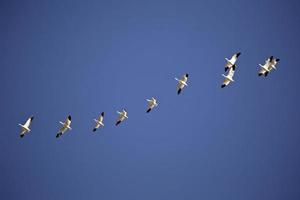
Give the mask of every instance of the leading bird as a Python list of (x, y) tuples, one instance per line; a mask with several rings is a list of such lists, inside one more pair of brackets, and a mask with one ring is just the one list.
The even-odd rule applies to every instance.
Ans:
[(26, 134), (31, 131), (29, 128), (34, 118), (33, 116), (32, 116), (28, 118), (24, 125), (20, 124), (17, 124), (22, 127), (21, 134), (20, 132), (20, 136), (22, 139), (25, 135)]
[(61, 122), (59, 122), (62, 126), (56, 136), (56, 138), (58, 138), (64, 134), (67, 130), (72, 130), (71, 126), (70, 128), (71, 122), (71, 116), (69, 115), (64, 123), (60, 121)]
[(177, 94), (179, 95), (184, 87), (189, 85), (187, 83), (187, 82), (189, 75), (189, 73), (188, 75), (187, 73), (183, 75), (181, 79), (175, 78), (176, 81), (178, 81), (177, 88)]

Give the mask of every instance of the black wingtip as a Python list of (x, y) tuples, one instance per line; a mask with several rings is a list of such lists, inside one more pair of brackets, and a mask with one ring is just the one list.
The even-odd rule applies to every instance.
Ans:
[(71, 120), (71, 115), (70, 116), (69, 114), (68, 119)]
[(117, 121), (116, 124), (117, 127), (121, 122), (122, 121)]
[(151, 108), (150, 108), (145, 112), (149, 113), (151, 110)]
[(238, 58), (241, 54), (241, 52), (239, 52), (235, 55), (237, 55)]
[(180, 94), (182, 89), (178, 89), (177, 94), (179, 95)]
[(34, 116), (31, 116), (30, 120), (31, 118), (31, 122), (32, 120), (33, 122)]
[(98, 129), (94, 128), (93, 131), (94, 132)]
[(184, 75), (187, 77), (189, 77), (189, 74), (187, 73)]
[(59, 138), (62, 134), (63, 133), (57, 133), (56, 138)]
[(273, 56), (270, 56), (269, 60), (270, 58), (271, 62), (273, 60)]
[(104, 116), (104, 112), (102, 112), (101, 114), (102, 118)]
[(237, 65), (234, 65), (233, 64), (232, 68), (235, 72), (236, 66)]
[(24, 136), (24, 134), (20, 135), (20, 138), (23, 138)]
[(222, 83), (221, 88), (223, 88), (227, 85), (223, 84)]
[(267, 77), (267, 76), (269, 72), (265, 72), (264, 76)]
[(258, 76), (262, 76), (264, 74), (262, 73), (258, 73)]
[(276, 58), (276, 62), (279, 62), (280, 61), (279, 57), (277, 60)]
[(225, 67), (225, 72), (230, 68), (226, 67)]

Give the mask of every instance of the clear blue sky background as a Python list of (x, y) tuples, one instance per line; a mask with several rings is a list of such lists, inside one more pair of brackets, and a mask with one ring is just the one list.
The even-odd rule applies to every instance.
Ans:
[[(10, 1), (0, 2), (0, 88), (1, 92), (0, 177), (0, 199), (60, 199), (151, 200), (155, 199), (190, 200), (261, 200), (300, 199), (300, 131), (299, 97), (300, 7), (299, 1), (254, 0), (250, 1), (173, 1), (163, 0), (141, 1), (64, 1), (60, 0), (38, 1)], [(242, 51), (233, 83), (224, 89), (220, 88), (223, 77), (225, 58), (238, 51)], [(272, 71), (267, 78), (257, 76), (258, 65), (271, 55), (281, 59), (276, 71)], [(72, 130), (58, 140), (55, 136), (59, 127), (58, 121), (65, 119), (70, 113), (73, 117)], [(190, 74), (189, 85), (180, 96), (176, 95), (176, 82), (174, 78), (186, 73)], [(23, 123), (31, 115), (35, 116), (31, 132), (22, 139), (19, 138), (19, 123)], [(105, 114), (105, 127), (92, 135), (93, 121), (103, 110)], [(117, 117), (116, 111), (127, 107), (129, 119), (117, 127), (113, 126)], [(160, 105), (149, 114), (145, 113), (147, 105), (145, 98), (157, 97)]]

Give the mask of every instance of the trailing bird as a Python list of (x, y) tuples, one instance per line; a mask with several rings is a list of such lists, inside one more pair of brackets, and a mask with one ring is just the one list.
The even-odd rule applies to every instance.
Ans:
[(189, 85), (187, 83), (187, 82), (189, 75), (189, 73), (188, 75), (187, 73), (183, 75), (181, 79), (175, 78), (176, 81), (178, 81), (177, 88), (177, 94), (179, 95), (184, 87)]
[(148, 102), (148, 108), (146, 112), (149, 113), (154, 107), (158, 106), (157, 100), (153, 97), (149, 100), (150, 99), (146, 99)]
[(104, 126), (103, 122), (104, 116), (104, 112), (102, 112), (100, 116), (99, 115), (98, 119), (94, 119), (94, 120), (96, 123), (94, 128), (93, 131), (94, 133), (100, 126)]
[(125, 109), (123, 109), (122, 112), (117, 111), (117, 112), (119, 115), (118, 119), (116, 123), (116, 127), (117, 126), (123, 121), (128, 118), (127, 114), (127, 110)]
[(236, 67), (236, 64), (235, 64), (238, 58), (241, 54), (241, 52), (237, 52), (239, 53), (234, 54), (229, 61), (226, 57), (225, 60), (227, 61), (225, 65), (225, 73), (228, 69), (233, 68), (234, 71)]
[(72, 130), (71, 126), (70, 128), (71, 122), (71, 116), (69, 115), (64, 123), (60, 121), (61, 122), (59, 122), (62, 126), (56, 136), (56, 138), (58, 138), (64, 134), (67, 130)]
[(222, 74), (223, 78), (224, 76), (225, 78), (222, 85), (221, 84), (221, 88), (223, 88), (229, 84), (230, 82), (234, 82), (233, 78), (235, 71), (233, 67), (231, 68), (230, 69), (228, 75), (226, 75)]
[(24, 125), (20, 124), (17, 124), (22, 127), (21, 134), (20, 132), (20, 136), (22, 139), (25, 135), (26, 134), (31, 131), (29, 128), (34, 118), (33, 116), (32, 116), (28, 118)]

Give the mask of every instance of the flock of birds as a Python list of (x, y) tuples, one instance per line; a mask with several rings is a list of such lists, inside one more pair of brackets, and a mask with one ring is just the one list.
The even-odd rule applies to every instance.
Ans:
[[(242, 54), (239, 52), (232, 56), (230, 60), (225, 57), (226, 62), (225, 67), (225, 72), (229, 71), (227, 75), (221, 74), (225, 78), (221, 86), (222, 89), (232, 82), (234, 82), (233, 77), (237, 66), (236, 64), (238, 57)], [(259, 64), (260, 69), (258, 73), (258, 77), (264, 75), (265, 77), (270, 73), (272, 69), (276, 69), (276, 66), (280, 59), (271, 56), (266, 60), (264, 65)], [(64, 122), (60, 121), (61, 127), (57, 133), (56, 138), (60, 137), (68, 130), (72, 130), (71, 126), (72, 119), (70, 114)], [(177, 94), (179, 95), (186, 86), (188, 86), (187, 82), (188, 80), (189, 74), (185, 73), (181, 79), (176, 78), (174, 79), (178, 82), (177, 87)], [(26, 120), (25, 124), (18, 124), (21, 126), (21, 130), (20, 137), (23, 138), (26, 134), (30, 132), (30, 126), (34, 118), (33, 115)], [(93, 133), (102, 126), (104, 126), (104, 112), (102, 112), (98, 118), (99, 119), (94, 119), (95, 123), (93, 130)], [(117, 111), (118, 115), (119, 115), (115, 125), (117, 126), (126, 119), (128, 118), (126, 109), (123, 109), (121, 112)], [(148, 113), (154, 108), (158, 106), (157, 100), (153, 96), (151, 99), (147, 99), (148, 103), (148, 107), (146, 111)]]

